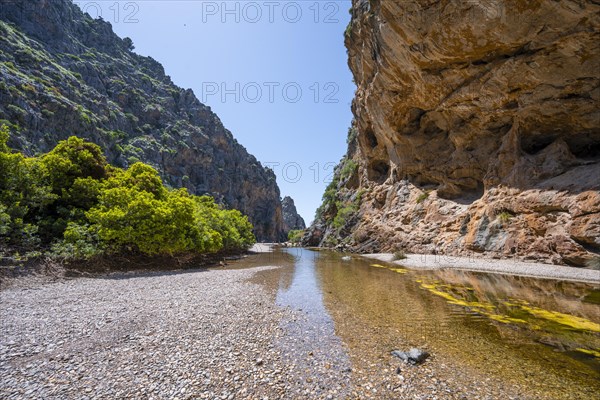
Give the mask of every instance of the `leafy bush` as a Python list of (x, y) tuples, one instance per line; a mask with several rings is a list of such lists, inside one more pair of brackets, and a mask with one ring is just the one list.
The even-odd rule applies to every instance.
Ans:
[(98, 228), (98, 236), (113, 248), (132, 248), (146, 254), (170, 254), (186, 252), (213, 252), (221, 250), (233, 250), (246, 249), (254, 243), (252, 228), (246, 217), (236, 210), (224, 210), (215, 204), (213, 199), (206, 196), (200, 197), (189, 195), (186, 189), (168, 190), (163, 184), (156, 170), (142, 163), (136, 163), (126, 171), (117, 173), (108, 179), (100, 196), (98, 205), (89, 210), (86, 214), (90, 222)]
[(305, 232), (304, 230), (292, 230), (288, 232), (288, 240), (292, 243), (299, 243), (301, 240)]
[(36, 89), (32, 84), (28, 83), (25, 83), (21, 85), (22, 90), (23, 90), (27, 92), (34, 93), (34, 94), (36, 93)]
[(94, 180), (101, 180), (107, 177), (108, 172), (107, 169), (108, 164), (101, 148), (94, 144), (74, 136), (62, 141), (51, 151), (41, 157), (41, 162), (47, 170), (47, 176), (55, 194), (62, 194), (63, 190), (70, 190), (73, 185), (78, 178), (91, 178)]
[(53, 243), (51, 250), (48, 254), (56, 258), (68, 259), (72, 258), (81, 259), (88, 259), (94, 256), (102, 254), (105, 249), (98, 236), (96, 230), (92, 228), (87, 224), (80, 224), (69, 222), (64, 233), (64, 240)]
[(80, 119), (83, 123), (87, 125), (91, 125), (92, 123), (92, 118), (89, 113), (90, 112), (83, 107), (84, 106), (78, 105), (76, 109), (79, 114)]
[(7, 68), (11, 70), (16, 71), (18, 70), (14, 64), (13, 62), (9, 61), (5, 62), (4, 63), (4, 64)]
[(334, 179), (328, 185), (322, 197), (322, 203), (319, 207), (316, 212), (316, 219), (320, 219), (323, 215), (330, 207), (331, 205), (335, 204), (336, 199), (337, 195), (337, 190), (338, 180), (335, 176)]
[(0, 235), (5, 235), (9, 233), (11, 229), (11, 220), (10, 215), (6, 212), (7, 210), (6, 206), (0, 203)]
[(26, 113), (26, 111), (20, 107), (12, 104), (8, 104), (7, 109), (13, 114), (19, 116), (25, 115)]
[(65, 258), (86, 259), (96, 255), (115, 252), (132, 251), (148, 255), (163, 254), (216, 252), (221, 250), (234, 251), (246, 249), (254, 243), (253, 228), (246, 217), (236, 210), (227, 210), (217, 205), (211, 197), (190, 195), (186, 189), (173, 190), (165, 187), (157, 171), (150, 166), (139, 162), (125, 170), (109, 166), (100, 147), (76, 137), (61, 141), (52, 151), (38, 158), (27, 158), (20, 154), (11, 152), (7, 145), (9, 129), (5, 126), (0, 129), (0, 201), (0, 240), (8, 245), (32, 249), (40, 246), (48, 250), (50, 256)]
[(128, 51), (132, 51), (136, 48), (135, 47), (131, 38), (127, 37), (123, 38), (123, 43), (125, 47)]
[(52, 194), (50, 188), (38, 179), (44, 170), (36, 160), (26, 158), (21, 154), (12, 153), (7, 145), (9, 134), (7, 126), (1, 126), (0, 131), (0, 181), (0, 197), (2, 228), (3, 242), (34, 243), (38, 228), (32, 224), (38, 216), (38, 211), (55, 200), (56, 196)]
[(348, 205), (344, 205), (340, 203), (338, 206), (338, 211), (333, 221), (333, 227), (337, 229), (343, 228), (347, 223), (350, 218), (358, 211), (358, 205), (354, 203)]
[(340, 173), (340, 178), (343, 180), (347, 179), (355, 173), (358, 167), (358, 165), (354, 160), (350, 159), (349, 159), (344, 162), (344, 165)]

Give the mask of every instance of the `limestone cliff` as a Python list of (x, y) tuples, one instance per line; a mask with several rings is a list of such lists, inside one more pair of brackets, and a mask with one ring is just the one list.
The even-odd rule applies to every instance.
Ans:
[(345, 34), (350, 64), (358, 89), (352, 106), (355, 120), (350, 139), (351, 144), (309, 235), (304, 238), (307, 243), (344, 246), (359, 251), (383, 251), (401, 248), (407, 251), (464, 254), (474, 251), (492, 256), (530, 258), (557, 263), (579, 265), (600, 252), (600, 46), (600, 5), (595, 1), (512, 0), (458, 1), (353, 0), (352, 20)]
[(287, 196), (282, 199), (282, 212), (284, 223), (284, 229), (287, 233), (292, 230), (304, 230), (306, 227), (304, 219), (298, 214), (294, 201), (291, 197)]
[(49, 150), (60, 140), (72, 135), (89, 139), (105, 148), (110, 162), (123, 167), (138, 160), (149, 163), (158, 169), (168, 184), (174, 187), (186, 187), (194, 194), (210, 194), (226, 206), (238, 209), (249, 216), (259, 240), (275, 241), (285, 239), (279, 191), (273, 172), (265, 168), (237, 142), (209, 107), (199, 102), (192, 91), (175, 86), (160, 64), (153, 59), (134, 54), (132, 40), (118, 38), (107, 21), (91, 18), (69, 0), (13, 0), (0, 3), (0, 122), (10, 125), (14, 134), (11, 146), (30, 154)]

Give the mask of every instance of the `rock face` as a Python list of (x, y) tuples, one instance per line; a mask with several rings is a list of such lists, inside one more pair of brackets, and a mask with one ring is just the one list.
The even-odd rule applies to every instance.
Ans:
[(291, 197), (287, 196), (282, 199), (282, 212), (284, 224), (284, 228), (286, 232), (293, 230), (304, 230), (306, 227), (304, 219), (298, 214), (294, 201)]
[(354, 133), (344, 164), (352, 159), (359, 167), (349, 176), (343, 177), (341, 165), (335, 183), (336, 201), (354, 206), (355, 212), (333, 227), (333, 220), (341, 211), (327, 198), (318, 219), (305, 241), (330, 245), (342, 245), (358, 251), (383, 251), (401, 248), (407, 251), (464, 254), (473, 251), (493, 256), (526, 258), (577, 265), (600, 253), (600, 47), (600, 6), (596, 1), (508, 0), (486, 1), (451, 1), (353, 0), (351, 23), (346, 33), (349, 63), (358, 87), (353, 105)]
[(132, 53), (133, 46), (130, 39), (115, 36), (109, 23), (83, 14), (79, 8), (69, 0), (2, 1), (0, 12), (0, 122), (9, 124), (14, 134), (10, 145), (29, 154), (50, 150), (59, 140), (75, 135), (91, 140), (105, 148), (110, 162), (124, 167), (138, 160), (151, 164), (159, 170), (167, 183), (174, 187), (187, 187), (192, 193), (213, 195), (219, 202), (244, 212), (255, 226), (255, 234), (259, 240), (274, 241), (285, 239), (279, 191), (273, 172), (265, 168), (237, 142), (210, 108), (199, 102), (192, 91), (175, 86), (160, 64), (151, 58)]

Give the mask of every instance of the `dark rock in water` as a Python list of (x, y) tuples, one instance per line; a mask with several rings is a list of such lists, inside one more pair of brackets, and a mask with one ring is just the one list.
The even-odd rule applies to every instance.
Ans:
[(415, 348), (411, 348), (408, 352), (404, 352), (399, 350), (395, 350), (391, 352), (392, 355), (397, 357), (401, 359), (405, 362), (414, 365), (418, 365), (422, 363), (429, 357), (429, 353), (423, 350)]

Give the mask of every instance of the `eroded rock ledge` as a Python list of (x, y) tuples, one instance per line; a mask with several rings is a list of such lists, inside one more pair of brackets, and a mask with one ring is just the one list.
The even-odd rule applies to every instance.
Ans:
[[(451, 1), (353, 0), (351, 23), (346, 33), (349, 60), (358, 88), (353, 104), (356, 138), (346, 157), (359, 165), (349, 177), (338, 168), (337, 204), (325, 204), (321, 215), (306, 238), (308, 244), (343, 245), (358, 251), (386, 251), (400, 248), (414, 252), (438, 252), (456, 255), (474, 251), (496, 256), (510, 256), (577, 265), (600, 253), (600, 115), (598, 107), (600, 71), (600, 5), (593, 1), (524, 1), (499, 0), (491, 2)], [(332, 226), (342, 204), (354, 204), (356, 213)]]

